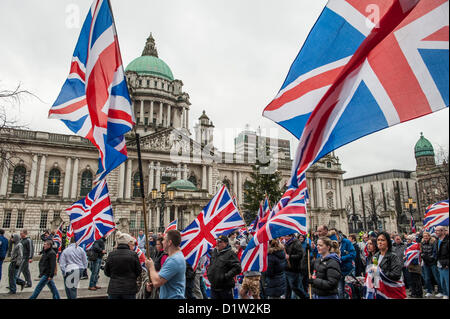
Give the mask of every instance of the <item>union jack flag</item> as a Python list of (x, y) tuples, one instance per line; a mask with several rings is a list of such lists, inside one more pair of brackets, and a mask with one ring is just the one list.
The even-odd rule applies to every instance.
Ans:
[(52, 239), (56, 246), (58, 250), (58, 252), (61, 252), (62, 240), (63, 235), (62, 232), (63, 230), (62, 225), (65, 223), (61, 223), (56, 232), (55, 235)]
[(415, 260), (420, 264), (420, 244), (416, 242), (413, 242), (406, 248), (405, 253), (405, 260), (404, 264), (406, 268), (407, 267)]
[(412, 233), (416, 233), (416, 228), (413, 216), (411, 214), (411, 219), (410, 221), (411, 225), (411, 229)]
[(258, 220), (258, 216), (256, 216), (256, 217), (249, 226), (248, 229), (249, 233), (253, 235), (255, 232), (256, 234), (256, 229)]
[(429, 205), (426, 209), (425, 215), (423, 223), (424, 225), (424, 230), (433, 233), (436, 226), (449, 226), (449, 200), (445, 200)]
[(170, 222), (166, 229), (165, 228), (164, 234), (165, 234), (170, 230), (176, 230), (177, 228), (177, 219), (173, 220), (175, 221)]
[(258, 217), (257, 230), (264, 226), (265, 223), (269, 217), (271, 211), (270, 206), (269, 200), (267, 196), (267, 194), (264, 201), (264, 205), (261, 207), (260, 205), (261, 213)]
[(403, 280), (395, 281), (390, 279), (383, 273), (380, 268), (380, 274), (379, 287), (375, 289), (376, 293), (375, 299), (406, 299), (406, 289)]
[(223, 185), (219, 191), (205, 207), (192, 223), (184, 229), (181, 233), (182, 238), (180, 247), (188, 263), (196, 270), (200, 258), (216, 245), (216, 238), (221, 235), (226, 235), (236, 229), (246, 225), (237, 208), (233, 202), (227, 188)]
[(127, 151), (125, 143), (124, 134), (132, 129), (135, 122), (123, 67), (115, 25), (110, 6), (108, 0), (94, 0), (83, 25), (76, 45), (71, 63), (70, 72), (57, 99), (49, 111), (49, 118), (61, 119), (71, 131), (87, 139), (94, 144), (99, 151), (99, 165), (97, 181), (101, 179), (127, 159)]
[(302, 188), (297, 188), (290, 194), (290, 198), (287, 204), (278, 212), (272, 218), (268, 219), (264, 226), (258, 230), (254, 237), (250, 241), (245, 250), (242, 256), (241, 263), (243, 271), (259, 271), (264, 272), (267, 268), (267, 256), (268, 244), (270, 240), (298, 232), (299, 234), (307, 235), (306, 218), (306, 208), (305, 195), (306, 177), (305, 182), (301, 181)]
[(443, 109), (449, 105), (449, 9), (448, 0), (329, 0), (292, 65), (283, 85), (274, 100), (265, 108), (263, 115), (287, 129), (300, 140), (293, 165), (291, 185), (295, 186), (295, 178), (322, 157), (337, 148), (376, 131)]
[(91, 248), (92, 244), (97, 240), (111, 233), (115, 228), (114, 218), (107, 186), (106, 180), (101, 180), (88, 194), (85, 198), (72, 204), (66, 211), (69, 216), (72, 229), (75, 236), (76, 243), (87, 250)]

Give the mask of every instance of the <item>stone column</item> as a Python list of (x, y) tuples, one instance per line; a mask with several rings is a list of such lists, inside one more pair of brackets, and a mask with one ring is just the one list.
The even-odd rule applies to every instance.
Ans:
[(126, 161), (119, 166), (119, 173), (118, 192), (118, 198), (124, 198), (124, 194), (125, 176), (125, 171)]
[(188, 179), (188, 175), (187, 177), (188, 173), (187, 164), (184, 164), (183, 167), (183, 179), (186, 180)]
[(77, 190), (78, 178), (79, 160), (80, 159), (76, 158), (74, 160), (74, 167), (73, 165), (72, 179), (71, 194), (70, 198), (74, 198), (73, 199), (77, 198)]
[(125, 199), (129, 199), (131, 198), (132, 172), (132, 159), (128, 158), (127, 163), (126, 161), (127, 169), (125, 187)]
[(177, 219), (177, 225), (178, 223), (177, 229), (181, 231), (180, 227), (181, 223), (180, 219), (178, 215), (179, 211), (178, 213), (178, 206), (174, 206), (174, 218)]
[(189, 126), (189, 114), (187, 108), (186, 109), (186, 124), (185, 126), (188, 130)]
[[(1, 177), (0, 188), (0, 196), (6, 196), (8, 183), (9, 173), (9, 167), (8, 162), (5, 161), (5, 165), (4, 165)], [(6, 153), (6, 158), (10, 159), (10, 153)]]
[(317, 178), (317, 196), (318, 194), (317, 207), (319, 208), (323, 208), (323, 200), (322, 196), (323, 196), (322, 182), (321, 178)]
[[(155, 188), (159, 191), (160, 191), (161, 175), (161, 167), (160, 162), (157, 162), (156, 175), (155, 184)], [(159, 227), (159, 224), (158, 225)]]
[(165, 206), (164, 219), (164, 227), (168, 227), (166, 226), (171, 222), (170, 219), (170, 212), (171, 206)]
[(201, 188), (205, 190), (206, 188), (207, 190), (207, 176), (206, 167), (204, 164), (202, 167), (202, 179)]
[(152, 124), (153, 122), (153, 101), (151, 101), (150, 105), (149, 120), (149, 124)]
[(169, 104), (167, 105), (168, 109), (167, 117), (168, 121), (167, 119), (167, 123), (166, 127), (170, 127), (171, 119), (171, 105)]
[(237, 186), (238, 191), (238, 195), (237, 195), (239, 203), (242, 203), (243, 202), (242, 197), (242, 176), (241, 172), (238, 172), (238, 188)]
[(183, 179), (182, 178), (181, 169), (181, 165), (179, 162), (177, 165), (177, 180)]
[(182, 111), (182, 122), (181, 127), (183, 128), (187, 127), (185, 125), (186, 119), (186, 115), (185, 110), (186, 110), (183, 106)]
[(154, 187), (154, 170), (153, 165), (154, 167), (154, 163), (152, 160), (149, 165), (149, 175), (148, 192), (150, 193), (151, 191)]
[(42, 155), (40, 164), (38, 182), (37, 188), (37, 192), (36, 196), (38, 197), (42, 197), (43, 196), (44, 180), (45, 175), (46, 159), (46, 155)]
[(233, 192), (236, 197), (237, 195), (237, 183), (238, 185), (237, 178), (237, 172), (235, 171), (233, 171)]
[(160, 223), (160, 208), (158, 205), (156, 208), (156, 220), (155, 218), (156, 224), (155, 226), (156, 232), (159, 231)]
[(213, 194), (213, 187), (212, 182), (213, 184), (212, 175), (212, 166), (209, 166), (208, 169), (208, 190), (209, 194)]
[(36, 186), (36, 182), (37, 164), (38, 158), (37, 154), (35, 154), (32, 159), (32, 165), (30, 174), (30, 178), (28, 190), (28, 197), (34, 197), (35, 193)]
[(163, 102), (160, 102), (159, 111), (159, 122), (157, 123), (162, 124), (163, 122)]
[(144, 114), (145, 116), (144, 107), (144, 100), (139, 101), (141, 102), (140, 109), (140, 123), (143, 124), (144, 124)]
[(69, 157), (67, 157), (66, 160), (65, 174), (63, 188), (63, 199), (69, 198), (70, 180), (71, 169), (72, 163), (72, 159)]

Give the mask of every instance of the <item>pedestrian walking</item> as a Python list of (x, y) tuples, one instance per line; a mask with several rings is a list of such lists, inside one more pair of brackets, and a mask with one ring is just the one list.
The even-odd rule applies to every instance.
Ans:
[(22, 248), (23, 246), (23, 258), (18, 275), (18, 277), (22, 274), (24, 275), (25, 283), (26, 281), (26, 286), (24, 286), (28, 288), (32, 287), (32, 281), (30, 272), (29, 268), (29, 264), (33, 262), (34, 250), (34, 245), (32, 239), (28, 237), (28, 233), (27, 229), (23, 229), (20, 233)]
[(268, 262), (267, 269), (265, 277), (266, 284), (265, 293), (268, 299), (281, 299), (285, 298), (286, 288), (286, 278), (285, 271), (287, 264), (286, 259), (286, 255), (284, 250), (284, 246), (280, 243), (278, 239), (271, 240), (268, 252)]
[(301, 268), (302, 260), (305, 255), (301, 244), (299, 240), (293, 234), (285, 236), (286, 243), (285, 248), (287, 264), (286, 273), (285, 271), (287, 281), (286, 286), (286, 299), (295, 299), (296, 296), (302, 299), (307, 299), (308, 296), (303, 287), (302, 272)]
[(233, 299), (233, 289), (235, 286), (234, 277), (242, 271), (240, 261), (229, 245), (229, 241), (227, 236), (221, 235), (216, 240), (216, 248), (212, 249), (210, 263), (207, 272), (207, 276), (211, 284), (211, 299)]
[(442, 297), (447, 300), (449, 296), (449, 252), (448, 229), (444, 226), (437, 226), (435, 230), (437, 235), (438, 239), (435, 244), (436, 249), (437, 253), (437, 269), (438, 267), (440, 281), (444, 296)]
[(40, 280), (35, 289), (33, 293), (30, 297), (30, 299), (36, 299), (46, 284), (52, 293), (54, 299), (60, 299), (59, 293), (53, 280), (53, 278), (56, 274), (56, 269), (57, 265), (56, 260), (56, 254), (53, 248), (53, 240), (47, 240), (44, 244), (42, 256), (39, 262), (39, 276)]
[(156, 271), (154, 263), (152, 259), (146, 259), (145, 264), (150, 275), (151, 283), (147, 288), (150, 289), (160, 287), (159, 299), (184, 299), (185, 297), (186, 277), (185, 279), (186, 267), (185, 260), (180, 248), (181, 240), (181, 233), (177, 230), (169, 230), (163, 240), (163, 248), (169, 254), (159, 273)]
[(84, 269), (86, 269), (88, 264), (87, 258), (84, 249), (77, 245), (74, 235), (70, 240), (70, 244), (63, 250), (60, 256), (59, 261), (60, 266), (64, 280), (64, 285), (66, 294), (68, 299), (77, 299), (77, 290), (79, 282), (83, 274)]
[(312, 277), (308, 281), (312, 286), (313, 299), (338, 299), (338, 287), (342, 276), (341, 272), (339, 252), (339, 245), (337, 241), (333, 241), (327, 237), (320, 237), (317, 242), (317, 249), (320, 256), (314, 263), (314, 272)]
[(15, 233), (12, 237), (13, 244), (14, 246), (11, 252), (11, 256), (9, 268), (8, 267), (9, 287), (8, 286), (9, 291), (8, 294), (16, 294), (16, 284), (20, 284), (22, 291), (26, 283), (22, 280), (18, 278), (18, 276), (23, 259), (23, 247), (20, 241), (20, 236)]
[(103, 237), (95, 241), (92, 246), (91, 251), (91, 255), (89, 259), (90, 263), (91, 275), (88, 289), (94, 291), (102, 288), (97, 285), (99, 274), (100, 268), (102, 263), (103, 257), (106, 253), (105, 246), (106, 238), (104, 235)]
[(9, 243), (7, 238), (4, 237), (5, 232), (4, 229), (0, 229), (0, 281), (1, 283), (2, 275), (2, 267), (4, 260), (6, 257), (8, 250)]
[(104, 271), (105, 275), (110, 278), (110, 279), (107, 291), (109, 299), (136, 299), (136, 293), (138, 292), (137, 279), (140, 275), (142, 271), (138, 256), (131, 248), (134, 248), (135, 242), (134, 238), (129, 234), (118, 232), (117, 237), (117, 248), (109, 254), (105, 264)]
[(437, 266), (437, 258), (436, 260), (437, 253), (435, 245), (436, 239), (432, 237), (430, 233), (425, 231), (422, 236), (421, 247), (421, 257), (423, 261), (422, 270), (423, 278), (426, 291), (425, 297), (429, 297), (433, 296), (434, 290), (433, 283), (433, 279), (437, 284), (438, 288), (438, 292), (435, 297), (442, 298), (443, 296), (443, 291), (440, 282), (439, 274)]

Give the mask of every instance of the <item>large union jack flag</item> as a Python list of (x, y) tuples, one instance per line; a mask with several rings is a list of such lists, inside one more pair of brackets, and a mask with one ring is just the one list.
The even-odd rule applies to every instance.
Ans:
[(95, 0), (92, 5), (83, 24), (79, 38), (74, 51), (69, 74), (58, 97), (49, 112), (49, 118), (59, 119), (63, 121), (70, 130), (76, 134), (86, 138), (95, 145), (99, 152), (99, 167), (97, 180), (101, 179), (127, 159), (127, 151), (125, 143), (124, 134), (132, 129), (135, 122), (120, 53), (116, 29), (108, 0)]
[(429, 232), (434, 233), (435, 227), (438, 226), (449, 226), (449, 200), (445, 200), (429, 205), (426, 209), (425, 215), (423, 223), (424, 225), (424, 230)]
[(173, 220), (175, 221), (170, 222), (168, 226), (165, 229), (164, 234), (165, 234), (170, 230), (177, 230), (177, 219)]
[(415, 260), (420, 264), (420, 244), (416, 242), (413, 242), (406, 248), (405, 253), (405, 260), (404, 264), (406, 268), (407, 267)]
[(69, 216), (71, 225), (75, 238), (77, 244), (85, 248), (86, 250), (91, 248), (92, 244), (99, 239), (115, 230), (115, 225), (111, 203), (106, 182), (106, 180), (102, 180), (89, 193), (85, 198), (72, 204), (66, 211)]
[(290, 69), (286, 79), (274, 100), (265, 108), (263, 115), (284, 127), (300, 140), (293, 167), (292, 183), (295, 187), (295, 174), (301, 174), (311, 165), (326, 154), (339, 147), (366, 135), (396, 124), (410, 120), (449, 106), (449, 11), (448, 0), (329, 0)]
[(398, 281), (394, 281), (390, 279), (383, 273), (380, 268), (380, 275), (379, 286), (376, 290), (376, 294), (375, 299), (406, 299), (406, 290), (405, 285), (402, 279)]
[(58, 250), (58, 252), (61, 252), (62, 240), (63, 234), (63, 230), (62, 225), (65, 223), (61, 223), (56, 232), (54, 237), (52, 239)]
[(182, 239), (180, 247), (188, 263), (196, 270), (200, 258), (208, 252), (216, 243), (216, 238), (221, 235), (225, 235), (246, 225), (237, 208), (233, 202), (227, 188), (223, 185), (219, 191), (203, 209), (201, 213), (197, 216), (195, 220), (181, 232)]
[[(294, 233), (307, 234), (307, 224), (305, 189), (306, 191), (306, 175), (302, 174), (299, 183), (300, 187), (293, 189), (288, 189), (283, 196), (286, 204), (272, 217), (267, 219), (267, 221), (262, 228), (258, 230), (254, 237), (250, 241), (241, 257), (241, 263), (243, 271), (260, 271), (262, 272), (267, 270), (267, 256), (268, 244), (270, 240)], [(288, 195), (290, 200), (285, 200)]]

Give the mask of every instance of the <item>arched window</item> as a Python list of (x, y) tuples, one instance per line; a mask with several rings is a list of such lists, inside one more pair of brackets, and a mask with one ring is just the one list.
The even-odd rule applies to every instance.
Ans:
[(133, 176), (133, 197), (138, 198), (136, 197), (141, 197), (140, 186), (140, 177), (139, 172), (136, 172)]
[(60, 176), (61, 174), (59, 169), (55, 168), (51, 169), (53, 170), (50, 170), (48, 178), (48, 183), (47, 194), (50, 195), (57, 195), (59, 194), (60, 180)]
[(23, 166), (16, 166), (14, 170), (12, 185), (12, 189), (11, 192), (14, 193), (24, 193), (25, 184), (26, 176), (26, 168)]
[(85, 170), (82, 174), (81, 181), (80, 196), (86, 196), (92, 189), (93, 175), (91, 171), (87, 170)]

